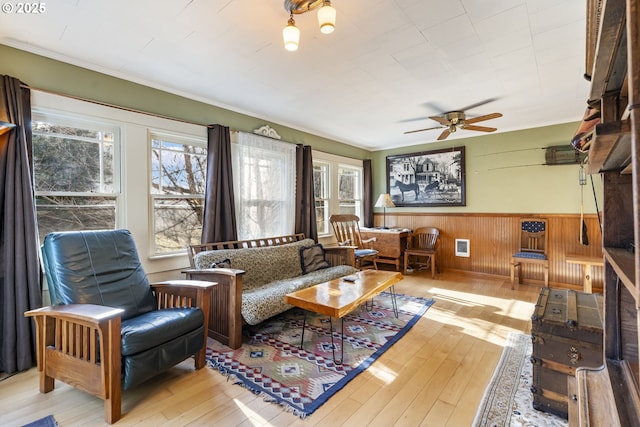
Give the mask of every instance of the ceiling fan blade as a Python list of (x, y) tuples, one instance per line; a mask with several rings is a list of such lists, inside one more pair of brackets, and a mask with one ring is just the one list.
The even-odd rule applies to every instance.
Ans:
[(422, 121), (427, 119), (427, 117), (423, 116), (419, 117), (416, 117), (398, 120), (398, 123), (409, 123), (418, 121)]
[(486, 132), (493, 132), (497, 130), (497, 128), (487, 127), (482, 126), (470, 125), (464, 124), (466, 125), (461, 126), (462, 129), (467, 130), (477, 131)]
[(434, 102), (429, 102), (429, 101), (422, 104), (421, 105), (429, 110), (442, 114), (449, 110)]
[(494, 98), (489, 98), (479, 102), (472, 104), (460, 109), (459, 111), (466, 111), (495, 101), (499, 99), (498, 97), (492, 97)]
[(443, 127), (441, 126), (436, 126), (438, 127), (433, 127), (422, 129), (415, 130), (409, 131), (404, 132), (404, 134), (416, 133), (419, 132), (431, 130), (436, 129), (440, 129)]
[(442, 125), (446, 126), (450, 125), (450, 122), (445, 117), (437, 116), (429, 116), (429, 118), (442, 124)]
[(465, 119), (465, 124), (470, 124), (478, 122), (492, 119), (502, 117), (502, 113), (491, 113), (493, 114), (489, 114), (472, 118)]
[(450, 135), (451, 131), (447, 128), (441, 133), (437, 139), (438, 140), (443, 140), (445, 139)]

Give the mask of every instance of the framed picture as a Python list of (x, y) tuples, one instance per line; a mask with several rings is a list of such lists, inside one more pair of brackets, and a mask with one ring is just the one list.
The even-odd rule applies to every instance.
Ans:
[(466, 206), (465, 187), (465, 146), (439, 150), (392, 156), (387, 157), (387, 190), (396, 207), (421, 206)]

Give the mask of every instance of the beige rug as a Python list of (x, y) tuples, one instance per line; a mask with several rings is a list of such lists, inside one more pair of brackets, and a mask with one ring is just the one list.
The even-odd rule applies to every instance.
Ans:
[(502, 355), (491, 380), (487, 387), (482, 401), (478, 409), (473, 425), (479, 427), (487, 427), (520, 426), (561, 427), (569, 425), (567, 421), (554, 415), (535, 410), (532, 406), (532, 398), (530, 388), (532, 384), (532, 366), (529, 360), (532, 352), (531, 335), (509, 333)]

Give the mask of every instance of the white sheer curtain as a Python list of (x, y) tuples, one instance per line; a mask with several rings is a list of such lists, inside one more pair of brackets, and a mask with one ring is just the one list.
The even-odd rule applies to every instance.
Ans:
[(293, 234), (295, 225), (295, 190), (296, 168), (295, 145), (254, 134), (238, 132), (236, 143), (232, 144), (233, 172), (238, 234), (240, 240)]

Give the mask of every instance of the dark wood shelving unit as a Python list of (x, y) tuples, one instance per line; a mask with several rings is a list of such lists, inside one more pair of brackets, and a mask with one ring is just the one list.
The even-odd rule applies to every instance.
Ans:
[(640, 46), (640, 0), (587, 0), (587, 75), (591, 80), (590, 105), (600, 104), (601, 123), (596, 126), (589, 150), (587, 170), (589, 174), (601, 174), (603, 181), (603, 249), (605, 270), (604, 285), (604, 365), (597, 369), (578, 368), (574, 379), (569, 379), (569, 420), (571, 426), (640, 426), (640, 380), (639, 331), (640, 287), (638, 283), (640, 267), (640, 252), (635, 250), (640, 242), (640, 215), (638, 190), (640, 186)]
[(629, 121), (613, 121), (596, 125), (592, 145), (589, 151), (589, 162), (586, 168), (587, 173), (591, 174), (623, 168), (631, 164), (631, 127)]

